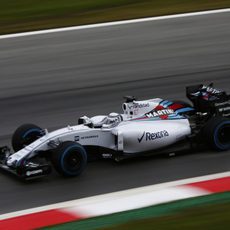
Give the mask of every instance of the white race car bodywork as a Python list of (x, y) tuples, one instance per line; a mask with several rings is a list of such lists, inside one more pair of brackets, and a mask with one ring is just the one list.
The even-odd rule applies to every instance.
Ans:
[(85, 116), (78, 119), (78, 125), (70, 126), (50, 132), (39, 127), (33, 124), (24, 124), (17, 128), (12, 136), (12, 146), (15, 152), (11, 152), (9, 147), (6, 146), (0, 147), (0, 169), (10, 172), (23, 179), (31, 179), (47, 175), (51, 172), (52, 166), (61, 175), (70, 177), (80, 175), (86, 167), (88, 161), (96, 159), (106, 158), (110, 158), (118, 161), (137, 156), (145, 156), (155, 154), (169, 154), (187, 150), (204, 149), (208, 147), (214, 150), (221, 151), (228, 151), (230, 148), (230, 96), (224, 91), (216, 90), (211, 83), (209, 86), (201, 85), (195, 85), (186, 87), (186, 95), (193, 105), (183, 101), (169, 101), (158, 98), (140, 101), (136, 101), (134, 97), (130, 96), (125, 97), (127, 101), (122, 104), (123, 114), (111, 113), (108, 116), (104, 115), (95, 116), (90, 118)]
[[(70, 126), (51, 132), (45, 131), (45, 135), (19, 151), (8, 157), (6, 164), (9, 166), (15, 165), (24, 158), (31, 158), (39, 151), (44, 151), (48, 150), (53, 146), (65, 141), (73, 141), (85, 146), (95, 146), (104, 148), (105, 154), (111, 151), (118, 151), (127, 154), (136, 154), (141, 152), (150, 151), (166, 147), (186, 138), (191, 132), (189, 121), (174, 111), (167, 108), (167, 101), (158, 98), (144, 101), (134, 101), (122, 104), (124, 113), (114, 117), (110, 120), (111, 116), (96, 116), (91, 118), (83, 117), (83, 124), (74, 126)], [(160, 109), (153, 110), (158, 106)], [(162, 102), (163, 102), (161, 106), (158, 105)], [(168, 119), (164, 119), (166, 115)]]

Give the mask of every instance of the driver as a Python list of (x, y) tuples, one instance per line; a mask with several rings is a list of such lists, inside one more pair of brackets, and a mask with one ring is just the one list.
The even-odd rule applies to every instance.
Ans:
[(109, 114), (106, 118), (104, 122), (103, 127), (107, 127), (107, 128), (116, 126), (117, 125), (122, 121), (123, 121), (123, 119), (122, 115), (121, 115), (117, 113), (113, 112)]
[(78, 122), (78, 124), (84, 124), (92, 128), (92, 127), (97, 128), (102, 128), (100, 127), (109, 128), (114, 127), (120, 123), (122, 120), (123, 122), (123, 118), (121, 114), (116, 113), (112, 112), (114, 113), (111, 113), (107, 116), (96, 116), (92, 118), (89, 118), (85, 116), (80, 118)]

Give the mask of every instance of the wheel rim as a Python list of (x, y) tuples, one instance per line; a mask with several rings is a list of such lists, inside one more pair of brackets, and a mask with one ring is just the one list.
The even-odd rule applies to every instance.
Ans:
[(81, 168), (82, 164), (82, 159), (83, 161), (81, 154), (79, 154), (79, 152), (75, 149), (71, 149), (70, 151), (69, 149), (68, 155), (67, 153), (64, 159), (63, 158), (64, 167), (68, 172), (75, 173)]

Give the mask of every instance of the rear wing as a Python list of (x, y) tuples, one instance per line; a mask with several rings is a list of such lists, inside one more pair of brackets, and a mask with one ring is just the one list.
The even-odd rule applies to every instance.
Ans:
[(203, 84), (198, 85), (194, 85), (186, 87), (186, 95), (188, 99), (192, 102), (196, 111), (204, 113), (209, 113), (223, 116), (228, 117), (230, 116), (230, 95), (228, 95), (225, 91), (217, 89), (213, 87), (213, 83), (209, 84), (211, 85), (201, 85)]

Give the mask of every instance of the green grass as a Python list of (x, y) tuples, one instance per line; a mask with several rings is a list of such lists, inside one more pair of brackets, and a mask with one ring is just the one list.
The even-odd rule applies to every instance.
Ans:
[(137, 18), (142, 17), (153, 16), (177, 13), (212, 9), (225, 8), (230, 7), (230, 0), (0, 0), (1, 9), (0, 12), (0, 34), (43, 29), (67, 26), (79, 25), (117, 20)]
[(51, 227), (43, 228), (49, 230), (70, 230), (74, 229), (83, 230), (94, 230), (98, 229), (111, 230), (125, 229), (140, 230), (149, 230), (153, 229), (162, 230), (177, 230), (191, 230), (193, 229), (198, 230), (211, 229), (224, 230), (229, 229), (230, 223), (230, 191), (225, 193), (222, 193), (205, 196), (197, 197), (149, 207), (103, 216), (72, 222)]
[(132, 222), (116, 226), (105, 228), (100, 229), (107, 230), (138, 230), (151, 230), (155, 229), (160, 230), (179, 230), (177, 229), (186, 230), (225, 230), (229, 229), (230, 225), (230, 202), (227, 203), (223, 204), (207, 205), (202, 207), (196, 208), (192, 208), (175, 214), (162, 217), (154, 218), (149, 218), (145, 220), (133, 221)]

